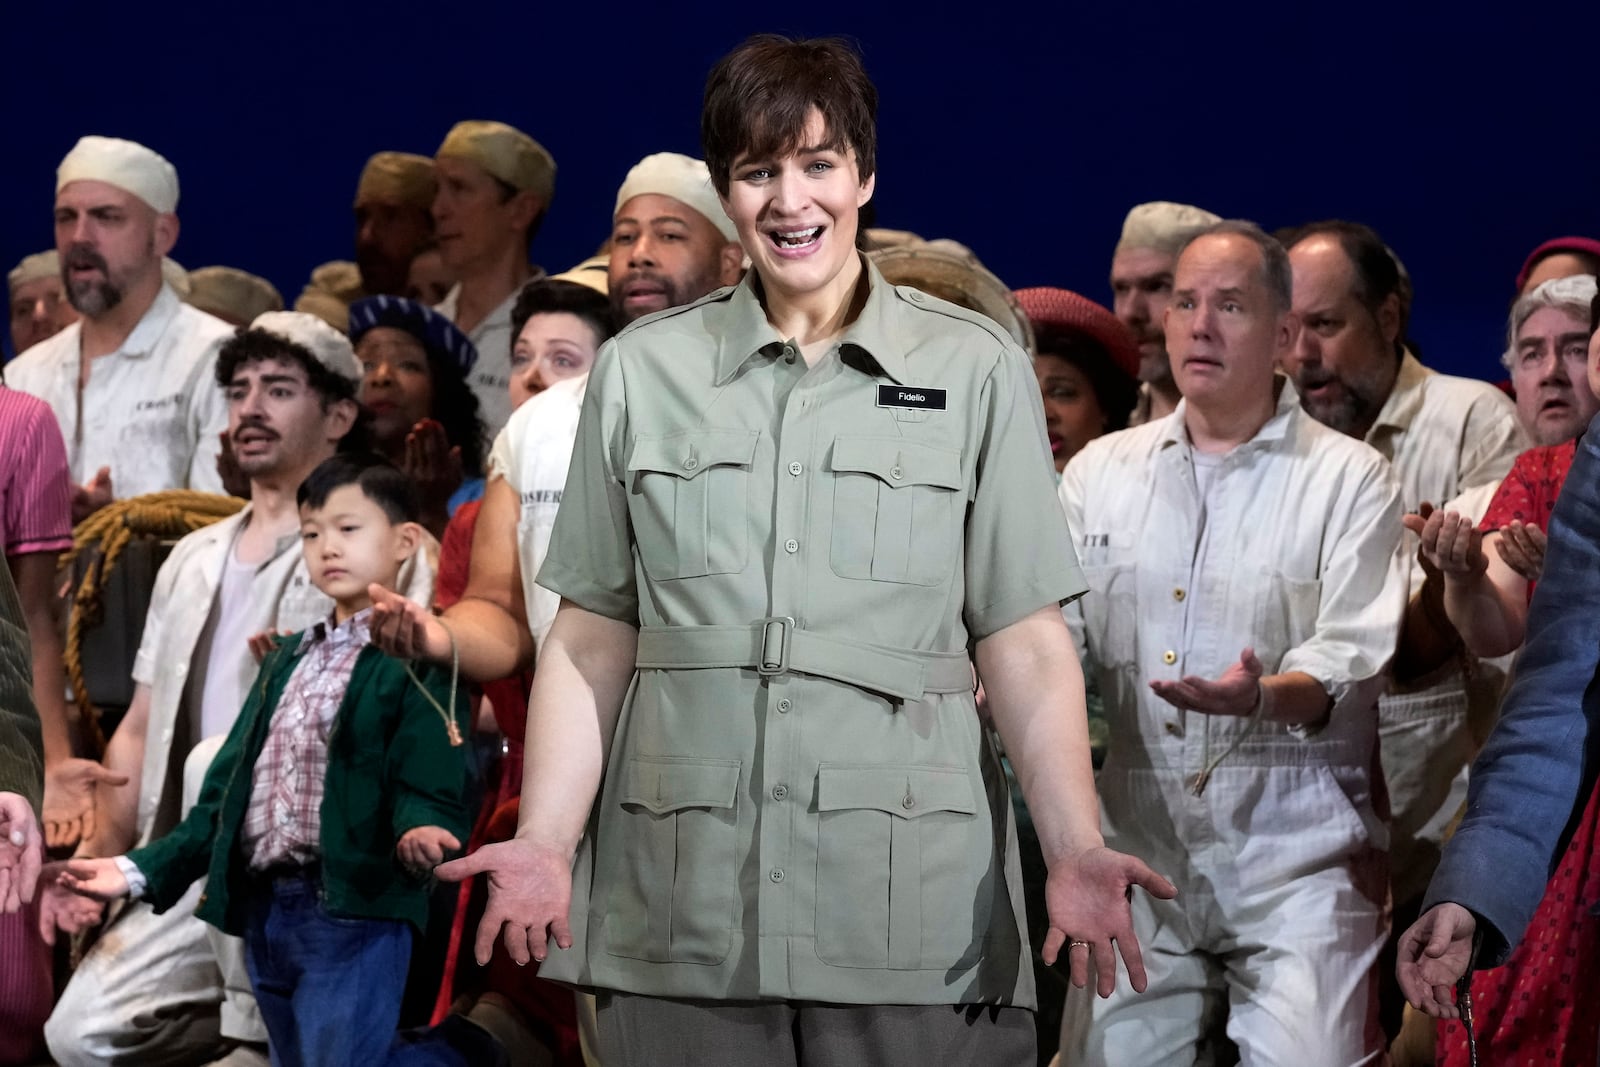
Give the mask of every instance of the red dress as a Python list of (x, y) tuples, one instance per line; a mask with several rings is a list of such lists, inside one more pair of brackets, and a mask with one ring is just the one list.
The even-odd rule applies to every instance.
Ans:
[[(1502, 967), (1475, 973), (1471, 986), (1481, 1062), (1487, 1064), (1594, 1067), (1600, 1045), (1600, 1001), (1594, 996), (1593, 983), (1600, 970), (1600, 806), (1599, 789), (1589, 799), (1575, 834), (1552, 876), (1521, 943)], [(1495, 531), (1514, 519), (1545, 529), (1577, 447), (1575, 441), (1522, 453), (1495, 496), (1480, 528)], [(1466, 1032), (1461, 1021), (1446, 1021), (1438, 1028), (1437, 1063), (1442, 1067), (1468, 1067)]]
[[(489, 965), (480, 969), (472, 957), (472, 934), (483, 912), (484, 894), (478, 878), (462, 883), (452, 926), (442, 979), (431, 1022), (438, 1024), (449, 1012), (455, 998), (467, 991), (494, 991), (505, 996), (550, 1039), (556, 1065), (581, 1067), (583, 1061), (579, 1045), (573, 992), (537, 977), (537, 964), (517, 968), (507, 956), (499, 938)], [(516, 828), (523, 762), (523, 744), (531, 671), (485, 684), (480, 689), (490, 701), (507, 749), (499, 764), (496, 788), (487, 794), (468, 843), (468, 853), (488, 843), (509, 840)], [(442, 610), (461, 600), (467, 585), (471, 547), (481, 500), (461, 505), (445, 530), (435, 585), (435, 605)]]

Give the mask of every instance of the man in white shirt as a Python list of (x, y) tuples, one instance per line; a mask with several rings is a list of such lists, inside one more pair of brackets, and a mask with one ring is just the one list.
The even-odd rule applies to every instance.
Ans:
[[(352, 441), (358, 410), (353, 396), (360, 372), (348, 340), (309, 314), (273, 311), (224, 344), (209, 388), (225, 394), (235, 458), (251, 485), (250, 504), (237, 515), (192, 533), (179, 542), (159, 572), (134, 669), (135, 695), (128, 713), (110, 740), (104, 763), (132, 779), (127, 787), (101, 789), (95, 837), (79, 845), (78, 856), (109, 856), (161, 836), (181, 815), (181, 783), (197, 781), (238, 713), (257, 668), (247, 640), (262, 631), (299, 630), (325, 616), (332, 603), (308, 581), (300, 544), (296, 488), (315, 465)], [(235, 939), (214, 935), (193, 914), (204, 884), (194, 886), (192, 900), (159, 916), (138, 902), (119, 913), (73, 975), (45, 1030), (53, 1058), (62, 1065), (103, 1063), (121, 1056), (132, 1062), (199, 1062), (224, 1055), (230, 1043), (265, 1041)], [(435, 563), (421, 552), (408, 577), (408, 593), (428, 602)], [(49, 930), (56, 919), (60, 890), (47, 890), (40, 923)]]
[[(1320, 422), (1372, 446), (1389, 459), (1400, 482), (1406, 511), (1415, 511), (1425, 502), (1441, 507), (1470, 490), (1496, 485), (1529, 443), (1510, 400), (1488, 383), (1438, 374), (1426, 368), (1403, 346), (1409, 311), (1397, 262), (1376, 232), (1360, 224), (1332, 220), (1301, 228), (1289, 246), (1296, 312), (1302, 323), (1299, 340), (1283, 362), (1299, 388), (1304, 409)], [(1445, 829), (1465, 800), (1465, 771), (1476, 750), (1474, 709), (1492, 714), (1503, 678), (1498, 672), (1481, 672), (1465, 652), (1421, 678), (1396, 678), (1380, 704), (1381, 758), (1392, 817), (1392, 877), (1396, 910), (1402, 914), (1421, 897), (1436, 864)], [(1419, 541), (1413, 533), (1404, 534), (1405, 551), (1414, 561)], [(1420, 565), (1412, 562), (1411, 590), (1421, 590), (1423, 576)], [(1492, 489), (1473, 495), (1486, 507)]]
[(1374, 1012), (1373, 965), (1384, 939), (1383, 827), (1373, 808), (1371, 771), (1376, 741), (1376, 700), (1404, 609), (1404, 566), (1399, 554), (1400, 490), (1381, 455), (1307, 418), (1291, 385), (1273, 370), (1294, 339), (1289, 267), (1282, 247), (1250, 223), (1226, 222), (1201, 232), (1179, 255), (1164, 337), (1183, 400), (1168, 418), (1095, 440), (1067, 465), (1059, 491), (1093, 592), (1067, 608), (1068, 619), (1099, 679), (1112, 740), (1099, 782), (1108, 848), (1129, 850), (1177, 876), (1178, 900), (1134, 897), (1134, 922), (1150, 980), (1142, 997), (1120, 989), (1108, 1001), (1075, 989), (1068, 996), (1061, 1047), (1066, 1064), (1186, 1064), (1222, 1012), (1244, 1062), (1342, 1065), (1373, 1062), (1383, 1047)]
[[(740, 279), (744, 254), (733, 225), (721, 207), (703, 161), (674, 153), (659, 153), (646, 157), (632, 168), (618, 192), (614, 214), (607, 290), (619, 326), (666, 308), (686, 304)], [(496, 440), (490, 456), (491, 480), (503, 479), (520, 500), (517, 545), (529, 626), (538, 647), (553, 621), (559, 598), (534, 582), (544, 558), (565, 484), (588, 375), (558, 383), (519, 407)]]
[(223, 492), (216, 460), (227, 419), (226, 404), (211, 382), (218, 347), (234, 331), (227, 323), (187, 305), (163, 279), (162, 260), (178, 239), (178, 176), (170, 162), (142, 145), (114, 138), (86, 136), (68, 153), (58, 168), (54, 217), (56, 240), (67, 297), (82, 319), (29, 349), (6, 368), (7, 383), (49, 402), (61, 426), (75, 484), (75, 521), (113, 499), (178, 488)]
[(436, 308), (468, 335), (479, 353), (468, 380), (479, 401), (482, 418), (491, 435), (502, 429), (512, 410), (509, 397), (511, 336), (511, 310), (522, 285), (545, 272), (529, 263), (528, 248), (547, 211), (554, 191), (556, 164), (548, 152), (528, 135), (501, 122), (471, 120), (458, 123), (447, 135), (435, 156), (437, 189), (432, 206), (437, 244), (444, 266), (460, 279)]
[(1133, 333), (1139, 344), (1141, 389), (1138, 403), (1128, 425), (1137, 426), (1172, 413), (1181, 395), (1175, 382), (1164, 338), (1164, 313), (1171, 299), (1174, 267), (1179, 251), (1195, 233), (1221, 220), (1218, 216), (1195, 206), (1163, 201), (1135, 205), (1125, 218), (1122, 233), (1113, 255), (1110, 274), (1114, 314)]

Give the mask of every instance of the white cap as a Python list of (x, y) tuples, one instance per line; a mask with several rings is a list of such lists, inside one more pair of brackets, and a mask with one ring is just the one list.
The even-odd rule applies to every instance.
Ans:
[(1222, 221), (1220, 217), (1206, 210), (1189, 205), (1163, 201), (1157, 201), (1136, 205), (1127, 215), (1117, 249), (1150, 248), (1176, 255), (1191, 238), (1201, 231)]
[(158, 213), (165, 214), (175, 212), (179, 196), (178, 174), (172, 164), (159, 154), (137, 143), (121, 139), (97, 136), (85, 136), (80, 139), (58, 166), (56, 190), (58, 194), (68, 183), (83, 180), (100, 181), (118, 187), (142, 200)]
[(646, 156), (629, 171), (618, 193), (613, 218), (617, 216), (628, 201), (638, 196), (652, 194), (673, 198), (699, 213), (717, 228), (730, 243), (739, 241), (737, 229), (724, 210), (712, 184), (707, 166), (703, 161), (676, 153), (665, 152)]
[(317, 316), (297, 311), (270, 311), (257, 316), (250, 324), (249, 329), (270, 333), (307, 349), (328, 370), (353, 382), (359, 382), (362, 375), (349, 339)]

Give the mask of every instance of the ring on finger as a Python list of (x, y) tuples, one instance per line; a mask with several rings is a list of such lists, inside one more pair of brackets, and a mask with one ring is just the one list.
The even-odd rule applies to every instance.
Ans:
[(1068, 948), (1085, 947), (1090, 947), (1090, 942), (1086, 940), (1073, 939), (1068, 942)]

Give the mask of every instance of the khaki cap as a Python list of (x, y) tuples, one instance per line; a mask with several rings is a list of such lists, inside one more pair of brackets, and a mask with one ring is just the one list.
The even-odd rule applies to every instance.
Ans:
[(264, 313), (284, 310), (284, 302), (278, 290), (265, 279), (242, 270), (225, 266), (210, 266), (189, 271), (190, 291), (186, 301), (191, 305), (237, 325), (247, 325)]
[(534, 193), (547, 206), (553, 196), (556, 170), (556, 164), (549, 152), (528, 135), (504, 123), (485, 120), (468, 120), (456, 124), (447, 135), (436, 154), (436, 158), (460, 158), (476, 163), (488, 173), (519, 190)]
[(385, 151), (374, 154), (366, 163), (361, 173), (355, 198), (355, 205), (373, 201), (398, 204), (426, 209), (430, 207), (436, 190), (435, 164), (431, 158), (411, 153)]

